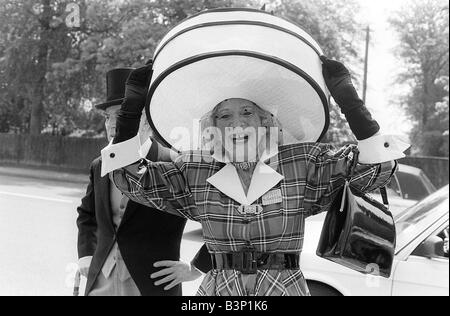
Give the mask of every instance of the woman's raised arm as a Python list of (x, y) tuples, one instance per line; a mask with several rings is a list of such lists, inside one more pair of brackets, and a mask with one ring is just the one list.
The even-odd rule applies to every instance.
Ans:
[[(136, 202), (171, 214), (185, 217), (191, 220), (197, 220), (196, 215), (196, 207), (183, 172), (183, 163), (182, 159), (172, 161), (164, 148), (150, 139), (143, 145), (139, 147), (139, 137), (137, 136), (132, 139), (118, 144), (111, 144), (102, 151), (102, 162), (103, 172), (112, 173), (112, 178), (114, 183), (119, 190), (132, 200)], [(150, 160), (160, 160), (155, 162)], [(162, 159), (167, 161), (160, 161)]]

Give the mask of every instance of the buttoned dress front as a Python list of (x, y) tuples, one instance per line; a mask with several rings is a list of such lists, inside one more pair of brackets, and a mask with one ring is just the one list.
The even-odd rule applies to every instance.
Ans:
[[(304, 143), (279, 147), (278, 153), (269, 160), (259, 162), (254, 173), (248, 194), (245, 195), (234, 165), (221, 163), (199, 152), (189, 152), (181, 155), (173, 163), (154, 162), (144, 159), (140, 162), (115, 171), (113, 178), (117, 187), (131, 199), (142, 204), (202, 223), (204, 240), (210, 253), (225, 253), (241, 251), (245, 247), (250, 246), (263, 253), (301, 253), (305, 230), (305, 220), (310, 216), (327, 211), (340, 189), (344, 184), (357, 149), (355, 145), (336, 150), (330, 145), (314, 143)], [(308, 296), (309, 292), (301, 270), (269, 270), (258, 270), (256, 276), (251, 278), (235, 270), (212, 270), (206, 276), (197, 295), (220, 296)], [(386, 185), (395, 171), (396, 165), (390, 162), (370, 165), (358, 164), (350, 184), (365, 192), (369, 192)], [(240, 211), (242, 205), (262, 206), (262, 212), (251, 214), (245, 214)]]

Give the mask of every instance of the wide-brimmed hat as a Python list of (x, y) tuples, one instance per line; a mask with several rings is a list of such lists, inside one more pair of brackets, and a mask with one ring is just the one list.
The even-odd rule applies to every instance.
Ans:
[(285, 144), (301, 142), (316, 142), (326, 133), (329, 123), (329, 114), (328, 110), (329, 94), (323, 78), (320, 57), (323, 52), (314, 39), (301, 28), (290, 22), (263, 11), (248, 9), (216, 9), (202, 12), (184, 21), (169, 32), (157, 47), (153, 60), (153, 75), (147, 98), (146, 111), (149, 122), (160, 141), (179, 150), (197, 149), (194, 145), (199, 133), (197, 121), (225, 99), (238, 98), (250, 100), (277, 117), (282, 126)]
[(119, 105), (123, 102), (124, 97), (125, 93), (125, 85), (128, 78), (130, 74), (135, 68), (117, 68), (111, 70), (106, 73), (106, 102), (99, 104), (95, 105), (95, 109), (96, 108), (103, 111), (112, 106)]

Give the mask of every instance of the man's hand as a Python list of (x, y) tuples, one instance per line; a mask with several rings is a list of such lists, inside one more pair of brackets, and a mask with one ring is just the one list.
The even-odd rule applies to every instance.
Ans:
[(116, 125), (116, 136), (113, 141), (114, 144), (128, 140), (132, 138), (138, 134), (140, 119), (145, 106), (149, 83), (150, 83), (153, 71), (152, 69), (153, 65), (151, 59), (146, 65), (131, 72), (126, 84), (124, 100), (118, 113)]
[(80, 274), (83, 276), (87, 278), (88, 276), (89, 271), (91, 263), (93, 258), (92, 256), (90, 256), (86, 257), (80, 258), (78, 263)]
[(364, 140), (370, 138), (379, 132), (380, 128), (377, 122), (372, 117), (370, 113), (359, 96), (352, 82), (350, 71), (341, 63), (337, 61), (329, 59), (322, 55), (320, 58), (323, 64), (323, 75), (328, 89), (347, 120), (353, 133), (358, 140)]
[(193, 281), (199, 278), (203, 274), (192, 266), (183, 262), (179, 261), (161, 261), (155, 263), (153, 267), (161, 268), (165, 268), (160, 271), (155, 273), (150, 276), (152, 279), (163, 278), (155, 282), (156, 287), (162, 284), (171, 283), (163, 288), (167, 291), (181, 283)]

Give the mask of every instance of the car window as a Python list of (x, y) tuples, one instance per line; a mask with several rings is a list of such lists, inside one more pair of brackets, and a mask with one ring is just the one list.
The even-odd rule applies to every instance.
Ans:
[(428, 199), (423, 201), (415, 206), (406, 210), (397, 217), (396, 221), (396, 225), (397, 231), (401, 232), (407, 230), (411, 226), (415, 226), (424, 218), (430, 215), (434, 212), (436, 212), (438, 207), (444, 204), (447, 199), (448, 202), (448, 197), (437, 196), (433, 196)]
[(421, 200), (427, 197), (429, 193), (420, 176), (418, 175), (408, 173), (398, 172), (397, 175), (401, 188), (401, 191), (403, 195), (403, 198), (413, 200)]
[(427, 189), (430, 194), (436, 192), (437, 190), (433, 183), (431, 181), (424, 172), (421, 172), (420, 174), (422, 181), (427, 188)]
[(394, 176), (386, 187), (388, 196), (391, 197), (402, 197), (402, 196), (398, 183), (397, 178), (398, 177)]
[[(424, 257), (426, 252), (428, 258), (447, 258), (448, 260), (449, 254), (448, 244), (449, 242), (449, 227), (447, 226), (446, 228), (431, 235), (422, 243), (415, 249), (412, 255)], [(428, 248), (424, 244), (428, 242)]]
[(446, 187), (437, 192), (415, 205), (398, 214), (395, 218), (397, 234), (397, 250), (399, 251), (426, 229), (435, 223), (444, 216), (448, 215), (449, 209), (449, 204), (448, 185)]

